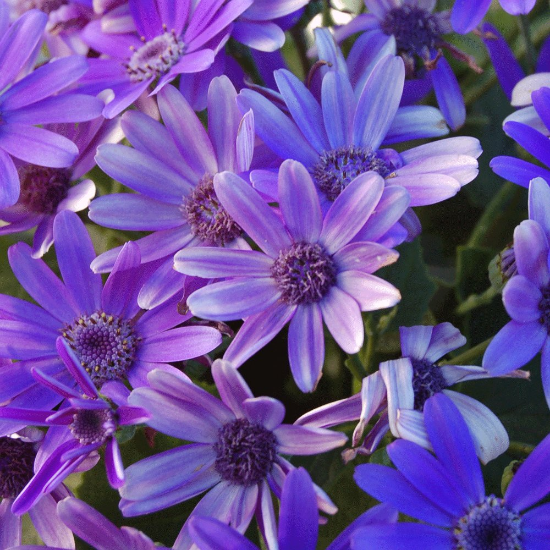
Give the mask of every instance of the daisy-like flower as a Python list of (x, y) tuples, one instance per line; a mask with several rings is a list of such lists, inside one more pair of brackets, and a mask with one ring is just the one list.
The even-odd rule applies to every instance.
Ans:
[(83, 224), (75, 213), (67, 210), (57, 214), (54, 224), (57, 258), (64, 283), (39, 259), (33, 259), (30, 247), (23, 242), (10, 247), (8, 254), (13, 271), (23, 287), (39, 306), (8, 295), (0, 295), (0, 356), (19, 360), (0, 369), (0, 403), (14, 407), (49, 409), (61, 400), (59, 395), (36, 383), (30, 371), (34, 367), (63, 384), (72, 387), (75, 382), (60, 360), (55, 340), (62, 335), (97, 387), (110, 380), (129, 380), (132, 386), (147, 384), (146, 375), (153, 368), (175, 369), (166, 363), (197, 357), (209, 352), (222, 342), (220, 332), (212, 327), (188, 326), (174, 328), (190, 317), (178, 314), (175, 300), (148, 312), (141, 310), (137, 303), (137, 295), (148, 272), (140, 267), (139, 250), (135, 244), (129, 242), (119, 256), (113, 271), (103, 287), (100, 275), (94, 274), (88, 266), (95, 256), (91, 240)]
[[(117, 18), (123, 25), (109, 25), (109, 12), (101, 19), (91, 22), (83, 31), (81, 37), (91, 47), (108, 57), (90, 61), (90, 71), (82, 81), (83, 88), (96, 93), (105, 89), (112, 89), (113, 97), (102, 112), (106, 118), (114, 117), (133, 102), (155, 82), (155, 93), (179, 74), (200, 72), (210, 67), (219, 48), (223, 46), (229, 37), (230, 24), (250, 6), (254, 0), (183, 0), (176, 2), (172, 0), (129, 0), (127, 5), (115, 8)], [(120, 18), (122, 9), (126, 17)]]
[(16, 203), (19, 197), (19, 175), (12, 156), (24, 162), (52, 168), (62, 168), (70, 166), (78, 155), (77, 145), (65, 137), (35, 125), (51, 123), (72, 123), (95, 119), (100, 116), (104, 103), (97, 98), (81, 94), (57, 94), (82, 76), (89, 69), (86, 59), (80, 56), (71, 56), (52, 61), (23, 76), (33, 64), (35, 56), (38, 52), (47, 19), (47, 15), (37, 10), (27, 11), (10, 26), (4, 25), (8, 20), (7, 5), (0, 3), (0, 208), (5, 208)]
[(549, 504), (534, 505), (550, 492), (550, 477), (548, 471), (550, 456), (550, 435), (541, 442), (518, 469), (507, 488), (503, 498), (492, 495), (486, 496), (481, 469), (475, 453), (475, 447), (465, 422), (450, 399), (446, 395), (438, 394), (427, 400), (425, 409), (426, 427), (435, 456), (411, 442), (400, 440), (389, 445), (386, 450), (398, 470), (377, 464), (366, 464), (356, 467), (355, 480), (362, 489), (379, 500), (392, 505), (401, 512), (423, 522), (367, 526), (357, 531), (352, 540), (352, 548), (383, 548), (387, 550), (437, 550), (542, 549), (547, 547), (550, 536), (548, 521)]
[[(370, 455), (374, 451), (388, 430), (397, 438), (407, 439), (429, 449), (430, 444), (424, 425), (424, 403), (434, 394), (442, 392), (452, 399), (468, 426), (479, 458), (484, 464), (500, 455), (508, 448), (509, 440), (505, 429), (500, 421), (485, 405), (470, 397), (447, 388), (459, 382), (492, 377), (490, 373), (478, 366), (462, 366), (449, 364), (438, 366), (435, 362), (449, 352), (466, 344), (466, 338), (451, 323), (443, 323), (435, 326), (400, 327), (402, 358), (381, 363), (379, 371), (363, 379), (361, 395), (362, 406), (358, 404), (357, 396), (321, 407), (304, 415), (295, 422), (300, 425), (320, 427), (329, 427), (359, 418), (359, 422), (354, 432), (352, 442), (353, 449), (344, 451), (343, 456), (346, 461), (353, 459), (357, 453)], [(376, 414), (380, 417), (361, 443), (369, 422)], [(528, 378), (528, 372), (521, 371), (510, 374), (517, 378)]]
[[(34, 475), (34, 465), (38, 450), (42, 444), (44, 433), (35, 428), (24, 428), (17, 433), (9, 436), (0, 436), (0, 548), (5, 549), (21, 544), (22, 536), (22, 516), (13, 514), (11, 510), (14, 500), (24, 488)], [(39, 535), (44, 542), (57, 548), (71, 549), (75, 548), (74, 538), (70, 529), (63, 524), (56, 512), (56, 504), (69, 494), (68, 490), (61, 484), (57, 489), (48, 494), (29, 510), (29, 515)]]
[(219, 248), (187, 248), (175, 255), (175, 269), (186, 274), (207, 278), (226, 278), (193, 292), (187, 301), (193, 315), (207, 319), (220, 320), (246, 319), (223, 357), (238, 367), (271, 340), (289, 322), (288, 352), (292, 374), (301, 391), (313, 391), (319, 380), (324, 359), (323, 321), (340, 347), (347, 353), (356, 353), (362, 347), (364, 332), (361, 311), (370, 311), (393, 306), (400, 300), (399, 290), (371, 273), (397, 260), (398, 253), (373, 242), (351, 242), (376, 208), (384, 209), (379, 204), (384, 185), (381, 177), (372, 172), (359, 176), (339, 195), (323, 219), (318, 197), (313, 182), (306, 169), (299, 162), (288, 160), (281, 165), (279, 173), (279, 198), (283, 221), (247, 183), (236, 175), (226, 172), (216, 176), (214, 184), (218, 198), (234, 220), (243, 228), (261, 250), (227, 250)]
[(550, 275), (548, 264), (550, 248), (546, 232), (540, 224), (533, 220), (525, 220), (514, 230), (514, 250), (517, 274), (509, 280), (504, 288), (502, 296), (504, 305), (511, 319), (496, 335), (488, 346), (483, 358), (483, 367), (494, 375), (505, 374), (524, 365), (541, 350), (541, 374), (543, 387), (547, 402), (550, 406)]
[[(149, 375), (150, 387), (134, 390), (129, 399), (130, 404), (147, 410), (152, 417), (147, 423), (160, 432), (192, 443), (147, 458), (127, 468), (125, 485), (120, 489), (122, 513), (126, 516), (140, 515), (163, 509), (210, 490), (199, 502), (187, 520), (174, 544), (174, 550), (184, 550), (193, 547), (189, 526), (191, 518), (201, 516), (211, 517), (231, 526), (243, 534), (256, 512), (267, 541), (277, 541), (271, 491), (280, 499), (284, 480), (293, 467), (281, 454), (306, 455), (322, 453), (340, 446), (348, 439), (344, 434), (327, 430), (282, 424), (285, 412), (283, 404), (270, 397), (254, 397), (241, 375), (230, 363), (217, 359), (212, 366), (212, 374), (222, 401), (193, 384), (185, 375), (154, 370)], [(320, 488), (316, 487), (317, 505), (323, 512), (336, 513), (335, 506)]]
[[(399, 153), (393, 149), (380, 146), (417, 138), (440, 136), (448, 133), (443, 118), (424, 120), (425, 111), (419, 111), (414, 107), (399, 108), (405, 77), (405, 67), (401, 58), (389, 55), (378, 61), (356, 98), (348, 77), (341, 71), (328, 71), (323, 78), (320, 104), (304, 84), (287, 70), (281, 69), (274, 73), (285, 108), (290, 114), (291, 118), (266, 98), (252, 90), (241, 90), (237, 100), (242, 111), (254, 111), (255, 130), (268, 147), (281, 158), (297, 160), (306, 166), (323, 198), (324, 210), (335, 199), (354, 177), (368, 171), (375, 171), (385, 179), (387, 189), (382, 200), (397, 200), (398, 192), (403, 200), (405, 189), (410, 197), (410, 206), (434, 204), (453, 196), (477, 175), (477, 158), (481, 153), (479, 140), (467, 137), (452, 138), (422, 145)], [(276, 178), (265, 171), (251, 172), (252, 183), (263, 192), (276, 196)], [(412, 211), (408, 213), (406, 226), (411, 237), (421, 231), (418, 220)], [(387, 231), (394, 227), (397, 221), (388, 216), (385, 220)]]
[[(163, 259), (163, 263), (140, 294), (139, 303), (147, 309), (180, 291), (183, 284), (183, 277), (172, 269), (173, 255), (183, 247), (205, 245), (250, 248), (241, 235), (242, 231), (221, 206), (214, 190), (213, 178), (216, 173), (227, 170), (241, 174), (249, 169), (254, 149), (254, 126), (252, 113), (241, 116), (235, 101), (236, 91), (226, 76), (212, 80), (208, 97), (208, 134), (185, 98), (172, 86), (165, 87), (158, 95), (158, 104), (165, 126), (145, 115), (135, 111), (125, 113), (122, 118), (122, 126), (127, 137), (135, 148), (110, 144), (99, 147), (96, 161), (107, 174), (140, 194), (125, 193), (100, 197), (92, 202), (89, 215), (92, 220), (101, 225), (117, 229), (154, 231), (154, 233), (136, 241), (143, 263)], [(100, 272), (112, 269), (120, 248), (101, 254), (92, 264), (93, 269)]]
[[(314, 550), (317, 546), (318, 526), (319, 522), (317, 500), (313, 484), (306, 470), (302, 468), (298, 468), (288, 473), (283, 486), (280, 505), (278, 535), (276, 541), (266, 541), (270, 550)], [(223, 550), (230, 548), (245, 550), (258, 550), (257, 546), (253, 544), (236, 530), (212, 518), (195, 516), (190, 521), (190, 530), (193, 540), (200, 550)], [(393, 523), (397, 520), (397, 513), (392, 507), (382, 504), (369, 509), (347, 527), (326, 550), (337, 550), (349, 547), (350, 536), (358, 528), (372, 524)]]
[(37, 461), (36, 473), (13, 502), (12, 512), (19, 515), (28, 511), (45, 495), (50, 493), (69, 475), (87, 459), (92, 458), (90, 467), (97, 462), (97, 450), (105, 446), (105, 457), (107, 476), (109, 482), (113, 488), (120, 488), (124, 482), (124, 469), (117, 440), (115, 434), (120, 426), (132, 425), (145, 422), (149, 417), (145, 410), (127, 405), (130, 392), (120, 381), (111, 381), (104, 384), (101, 389), (101, 395), (65, 340), (60, 336), (57, 341), (57, 348), (67, 367), (81, 388), (82, 394), (35, 368), (31, 371), (37, 380), (66, 400), (56, 413), (49, 410), (19, 409), (8, 407), (0, 408), (0, 418), (20, 421), (36, 426), (46, 426), (50, 427), (44, 439)]
[(48, 129), (68, 138), (78, 146), (79, 153), (72, 165), (65, 168), (51, 168), (15, 161), (20, 181), (21, 191), (18, 202), (13, 206), (0, 210), (0, 220), (10, 222), (0, 228), (0, 235), (10, 234), (24, 231), (36, 226), (31, 254), (36, 258), (43, 256), (54, 242), (53, 225), (56, 215), (63, 210), (80, 211), (88, 207), (96, 192), (94, 181), (81, 178), (95, 166), (94, 157), (97, 146), (102, 143), (120, 141), (123, 136), (118, 119), (107, 121), (102, 117), (93, 121), (77, 125), (69, 124), (48, 125)]

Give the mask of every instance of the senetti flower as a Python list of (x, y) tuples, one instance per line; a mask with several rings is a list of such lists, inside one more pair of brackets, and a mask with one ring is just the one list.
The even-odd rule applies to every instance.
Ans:
[[(24, 162), (51, 168), (66, 168), (74, 162), (78, 154), (77, 146), (68, 139), (47, 129), (35, 126), (50, 123), (71, 123), (91, 120), (100, 116), (104, 103), (97, 98), (81, 94), (58, 93), (81, 77), (89, 69), (86, 59), (77, 55), (54, 60), (21, 77), (32, 65), (39, 48), (47, 18), (46, 14), (36, 10), (29, 10), (10, 26), (0, 26), (0, 208), (11, 206), (18, 201), (20, 190), (20, 177), (12, 156)], [(3, 2), (0, 6), (0, 21), (7, 21), (8, 8)]]
[[(39, 429), (29, 427), (21, 430), (15, 434), (0, 437), (0, 548), (5, 549), (21, 544), (23, 531), (22, 522), (23, 517), (14, 514), (11, 510), (13, 502), (34, 475), (34, 467), (37, 454), (45, 435)], [(63, 524), (56, 512), (56, 504), (70, 493), (61, 485), (38, 502), (29, 511), (29, 516), (42, 540), (47, 544), (57, 548), (70, 549), (75, 549), (74, 537), (70, 529)]]
[[(239, 173), (249, 170), (254, 148), (254, 126), (252, 113), (241, 116), (235, 101), (236, 91), (226, 76), (214, 78), (210, 85), (208, 97), (208, 111), (209, 123), (207, 132), (187, 101), (173, 86), (166, 86), (158, 95), (158, 104), (165, 126), (141, 113), (134, 111), (125, 113), (122, 118), (122, 128), (134, 148), (118, 145), (99, 146), (96, 161), (106, 173), (138, 193), (134, 194), (125, 193), (100, 197), (92, 202), (89, 216), (97, 224), (118, 229), (155, 231), (149, 235), (136, 241), (143, 263), (163, 259), (163, 263), (140, 294), (139, 303), (147, 309), (182, 290), (183, 277), (172, 269), (173, 255), (182, 248), (200, 245), (250, 248), (242, 236), (242, 229), (226, 212), (216, 196), (213, 183), (214, 174), (226, 170)], [(100, 272), (112, 269), (120, 247), (101, 255), (92, 264), (93, 269)]]
[[(121, 25), (109, 25), (109, 12), (101, 19), (92, 22), (83, 30), (82, 38), (91, 48), (105, 55), (104, 59), (90, 60), (90, 71), (82, 83), (84, 89), (97, 92), (106, 89), (112, 90), (113, 98), (106, 106), (103, 113), (106, 118), (114, 117), (133, 102), (152, 85), (156, 84), (154, 94), (181, 73), (195, 73), (208, 69), (213, 62), (217, 51), (223, 46), (229, 37), (231, 23), (252, 4), (254, 0), (200, 0), (196, 2), (189, 0), (129, 0)], [(115, 7), (117, 19), (121, 15), (119, 9)], [(114, 32), (109, 32), (109, 27), (114, 28)]]
[(149, 271), (140, 268), (139, 250), (134, 243), (128, 243), (119, 255), (113, 271), (103, 287), (101, 276), (92, 272), (88, 265), (95, 257), (92, 243), (84, 225), (75, 213), (67, 210), (57, 214), (54, 224), (57, 258), (63, 282), (39, 259), (33, 259), (30, 247), (23, 242), (10, 247), (8, 254), (13, 271), (23, 286), (39, 305), (6, 295), (0, 295), (0, 356), (12, 358), (18, 361), (0, 368), (0, 403), (15, 407), (50, 409), (62, 399), (57, 392), (38, 386), (30, 372), (33, 366), (57, 382), (73, 387), (76, 381), (63, 366), (56, 345), (57, 338), (62, 336), (97, 388), (111, 380), (128, 380), (133, 387), (147, 384), (147, 372), (154, 368), (176, 369), (167, 363), (201, 356), (215, 348), (222, 341), (219, 331), (211, 327), (189, 326), (174, 328), (190, 317), (178, 314), (175, 300), (146, 313), (137, 305), (137, 295)]
[[(308, 473), (302, 468), (298, 468), (288, 473), (283, 486), (280, 505), (278, 535), (276, 540), (265, 541), (269, 549), (288, 550), (314, 550), (317, 546), (318, 526), (319, 522), (317, 502), (314, 486)], [(257, 546), (253, 544), (236, 530), (212, 518), (196, 516), (190, 520), (190, 530), (193, 540), (200, 550), (223, 550), (230, 548), (245, 550), (258, 550)], [(348, 549), (350, 536), (356, 529), (370, 524), (393, 523), (397, 522), (397, 513), (391, 506), (379, 505), (368, 510), (348, 526), (326, 550)]]
[(400, 440), (389, 445), (386, 451), (398, 470), (377, 464), (366, 464), (356, 467), (355, 480), (362, 489), (379, 500), (392, 505), (401, 512), (423, 522), (367, 526), (357, 531), (352, 539), (352, 548), (383, 548), (387, 550), (417, 549), (458, 550), (512, 550), (545, 549), (550, 538), (550, 529), (548, 523), (548, 504), (535, 505), (550, 492), (548, 465), (550, 458), (550, 436), (546, 437), (519, 467), (502, 498), (492, 495), (486, 496), (481, 469), (475, 453), (475, 448), (466, 424), (450, 399), (446, 395), (438, 394), (426, 401), (425, 411), (426, 427), (435, 456), (411, 442)]
[(48, 251), (54, 241), (53, 232), (53, 225), (56, 215), (63, 210), (80, 211), (87, 208), (96, 191), (94, 182), (88, 178), (81, 178), (95, 166), (94, 155), (97, 146), (102, 143), (120, 141), (123, 136), (118, 119), (108, 121), (102, 118), (78, 125), (70, 124), (49, 125), (48, 129), (68, 138), (78, 146), (79, 153), (72, 165), (65, 168), (50, 168), (27, 163), (16, 162), (21, 188), (19, 199), (14, 206), (0, 210), (0, 220), (10, 222), (0, 228), (0, 235), (22, 232), (36, 226), (32, 249), (32, 257), (40, 257)]
[(288, 348), (291, 369), (298, 387), (303, 391), (313, 391), (320, 377), (324, 358), (323, 320), (339, 346), (347, 353), (356, 353), (362, 347), (364, 332), (361, 311), (370, 311), (393, 306), (400, 300), (399, 290), (371, 273), (397, 260), (398, 253), (373, 242), (351, 242), (379, 203), (384, 186), (382, 178), (373, 172), (361, 175), (352, 181), (334, 202), (323, 219), (318, 197), (312, 180), (304, 166), (295, 161), (287, 160), (280, 166), (278, 191), (283, 221), (244, 180), (226, 171), (216, 177), (214, 184), (218, 198), (234, 220), (243, 228), (261, 250), (228, 250), (217, 248), (187, 248), (175, 255), (175, 269), (186, 274), (207, 278), (226, 278), (193, 292), (187, 301), (192, 314), (206, 319), (227, 320), (246, 319), (235, 338), (226, 351), (224, 358), (238, 366), (269, 342), (290, 321)]
[[(222, 401), (195, 385), (184, 375), (155, 370), (149, 374), (150, 387), (134, 390), (128, 400), (131, 405), (146, 409), (151, 416), (147, 424), (159, 431), (190, 443), (150, 457), (130, 466), (126, 471), (126, 483), (120, 490), (121, 498), (120, 507), (124, 516), (135, 516), (163, 509), (208, 491), (189, 516), (174, 544), (174, 550), (193, 548), (189, 527), (192, 517), (209, 516), (244, 533), (255, 512), (267, 541), (277, 540), (271, 490), (280, 498), (285, 478), (295, 468), (280, 455), (310, 455), (325, 452), (342, 445), (347, 438), (344, 434), (327, 430), (282, 424), (285, 413), (282, 403), (270, 397), (254, 397), (244, 380), (231, 364), (217, 359), (212, 366), (212, 374)], [(316, 507), (327, 513), (336, 513), (336, 507), (319, 487), (315, 487)]]
[[(407, 190), (411, 206), (434, 204), (453, 196), (477, 175), (477, 158), (481, 153), (478, 140), (470, 137), (452, 138), (422, 145), (399, 153), (393, 149), (380, 146), (412, 139), (445, 135), (447, 128), (441, 116), (424, 124), (423, 113), (414, 107), (399, 108), (405, 77), (405, 67), (401, 58), (389, 55), (378, 61), (356, 98), (348, 76), (341, 71), (329, 71), (323, 76), (321, 104), (303, 83), (289, 71), (282, 69), (274, 73), (282, 99), (290, 117), (259, 93), (251, 90), (242, 90), (237, 98), (242, 111), (253, 110), (256, 132), (270, 149), (281, 158), (298, 160), (308, 169), (322, 197), (324, 211), (355, 177), (368, 171), (374, 171), (384, 178), (387, 189), (382, 200), (398, 201), (397, 194), (403, 201)], [(252, 171), (250, 180), (261, 191), (276, 197), (276, 178), (265, 171)], [(401, 221), (406, 227), (410, 237), (419, 233), (421, 225), (411, 209)], [(385, 220), (386, 231), (396, 230), (398, 220), (389, 215)], [(404, 241), (393, 234), (392, 244)]]

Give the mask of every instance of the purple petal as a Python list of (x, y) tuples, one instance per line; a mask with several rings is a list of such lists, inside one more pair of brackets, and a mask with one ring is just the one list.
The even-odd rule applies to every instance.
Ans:
[(267, 52), (273, 52), (279, 50), (283, 45), (285, 41), (285, 36), (284, 32), (279, 26), (272, 22), (247, 21), (237, 20), (234, 24), (231, 34), (232, 38), (256, 50)]
[(519, 275), (523, 275), (539, 288), (545, 288), (548, 284), (550, 280), (550, 275), (548, 264), (549, 245), (543, 228), (536, 222), (532, 220), (525, 220), (514, 230), (514, 252)]
[(236, 141), (236, 172), (242, 172), (247, 171), (250, 169), (254, 153), (255, 145), (254, 115), (252, 110), (249, 110), (242, 118), (239, 125)]
[(402, 175), (399, 169), (396, 176), (388, 180), (388, 185), (393, 186), (393, 185), (400, 186), (406, 189), (410, 196), (410, 206), (421, 206), (433, 204), (447, 199), (457, 194), (461, 187), (459, 182), (455, 178), (451, 176), (439, 173), (433, 173), (409, 174), (405, 170)]
[(541, 312), (539, 305), (542, 299), (542, 293), (530, 280), (523, 276), (518, 274), (518, 275), (509, 280), (504, 289), (503, 294), (503, 301), (507, 312), (513, 320), (522, 323), (532, 322), (538, 320), (541, 316)]
[[(402, 356), (417, 359), (424, 359), (429, 347), (434, 327), (419, 325), (420, 326), (406, 327), (399, 327)], [(435, 359), (439, 359), (440, 356)]]
[(0, 192), (0, 209), (1, 209), (11, 206), (17, 202), (20, 192), (20, 184), (18, 172), (11, 158), (7, 153), (0, 149), (0, 171), (2, 174), (2, 186)]
[(330, 145), (333, 149), (349, 145), (352, 141), (353, 118), (355, 111), (355, 99), (352, 87), (349, 81), (341, 72), (331, 71), (324, 76), (322, 84), (322, 105), (324, 122)]
[(550, 89), (547, 87), (543, 87), (533, 91), (531, 95), (532, 102), (535, 109), (537, 113), (548, 130), (550, 127)]
[(315, 428), (302, 426), (283, 424), (273, 431), (278, 441), (278, 449), (280, 453), (294, 455), (308, 455), (321, 453), (342, 446), (347, 440), (347, 436), (341, 432), (333, 431), (321, 428)]
[(405, 106), (399, 108), (383, 141), (384, 146), (413, 139), (432, 137), (440, 137), (449, 133), (449, 131), (442, 114), (440, 110), (430, 106)]
[(550, 503), (546, 503), (530, 510), (522, 516), (522, 532), (523, 538), (529, 540), (529, 548), (533, 548), (535, 550), (544, 550), (546, 544), (550, 536), (550, 527), (549, 523), (550, 511)]
[(528, 202), (529, 214), (529, 218), (539, 223), (547, 235), (547, 239), (550, 235), (550, 187), (546, 181), (541, 178), (534, 178), (529, 185), (529, 198)]
[(526, 161), (512, 157), (504, 156), (496, 156), (490, 162), (490, 166), (495, 173), (508, 180), (527, 188), (531, 179), (538, 177), (545, 179), (546, 181), (550, 181), (550, 170), (548, 170)]
[(247, 398), (242, 403), (242, 409), (248, 419), (254, 423), (261, 425), (268, 430), (272, 431), (278, 427), (283, 421), (285, 413), (285, 409), (282, 403), (274, 398), (266, 397), (258, 397), (254, 398)]
[(115, 437), (111, 437), (107, 442), (105, 450), (105, 455), (106, 469), (108, 481), (111, 487), (115, 489), (121, 488), (124, 484), (124, 468), (118, 443)]
[(343, 247), (334, 254), (333, 258), (338, 267), (338, 271), (350, 271), (348, 270), (360, 271), (364, 273), (371, 273), (387, 265), (394, 263), (400, 255), (395, 251), (387, 248), (374, 242), (354, 242)]
[(461, 334), (459, 330), (449, 323), (445, 322), (434, 326), (432, 332), (428, 350), (424, 353), (424, 358), (430, 361), (435, 362), (447, 353), (461, 347), (466, 344), (466, 338)]
[(445, 57), (441, 57), (437, 62), (435, 68), (429, 73), (431, 77), (437, 101), (440, 108), (447, 122), (451, 128), (456, 131), (464, 124), (466, 116), (466, 110), (461, 90), (455, 75)]
[(147, 0), (130, 0), (128, 5), (138, 33), (143, 36), (148, 40), (152, 39), (156, 36), (160, 35), (164, 32), (161, 19), (158, 12), (156, 3), (151, 2)]
[(451, 23), (454, 30), (461, 34), (466, 34), (473, 30), (482, 20), (489, 8), (491, 0), (482, 0), (478, 1), (470, 0), (456, 0), (452, 9), (451, 16)]
[(390, 427), (394, 436), (399, 437), (399, 432), (397, 426), (398, 409), (414, 409), (413, 371), (412, 365), (409, 358), (399, 358), (401, 359), (387, 361), (380, 364), (380, 373), (385, 384), (387, 393), (388, 413)]
[(541, 373), (542, 385), (546, 400), (550, 405), (550, 339), (547, 338), (542, 348), (541, 361)]
[(9, 498), (4, 498), (0, 503), (0, 548), (7, 548), (21, 544), (22, 526), (22, 518), (12, 513), (11, 510), (13, 499)]
[(536, 0), (499, 0), (501, 7), (508, 13), (512, 15), (520, 15), (529, 13), (533, 8), (535, 4)]
[[(454, 539), (451, 531), (439, 529), (430, 525), (407, 523), (392, 525), (375, 525), (359, 528), (352, 536), (352, 545), (356, 548), (384, 548), (384, 550), (402, 550), (404, 547), (408, 550), (440, 550), (444, 548), (451, 548), (454, 543)], [(426, 521), (430, 521), (429, 517)]]
[(194, 543), (202, 550), (257, 550), (257, 547), (242, 535), (227, 525), (214, 518), (197, 516), (193, 516), (189, 521), (189, 532)]
[(253, 398), (253, 394), (243, 378), (238, 371), (229, 361), (218, 359), (212, 365), (211, 371), (222, 400), (233, 412), (238, 417), (244, 417), (244, 411), (242, 404), (245, 400)]
[(61, 519), (58, 514), (57, 505), (57, 501), (53, 496), (48, 494), (43, 496), (29, 511), (29, 515), (34, 526), (44, 543), (48, 546), (52, 546), (62, 548), (74, 548), (74, 537), (72, 531)]
[(543, 163), (547, 163), (550, 156), (550, 145), (548, 137), (527, 125), (518, 122), (510, 121), (503, 125), (504, 132), (513, 139), (522, 147), (537, 159)]
[(337, 279), (337, 284), (339, 288), (354, 298), (358, 303), (362, 311), (372, 311), (392, 307), (401, 300), (401, 295), (398, 289), (391, 284), (376, 276), (358, 271), (350, 270), (338, 274)]

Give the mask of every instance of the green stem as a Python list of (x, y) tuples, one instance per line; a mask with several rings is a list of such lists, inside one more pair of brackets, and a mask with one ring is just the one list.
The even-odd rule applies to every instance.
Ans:
[(486, 340), (464, 352), (454, 357), (447, 361), (444, 361), (440, 364), (465, 365), (472, 364), (473, 361), (483, 355), (484, 351), (486, 350), (493, 338), (492, 336)]
[(456, 315), (464, 315), (472, 310), (482, 306), (487, 305), (492, 302), (493, 298), (499, 294), (499, 292), (495, 287), (491, 286), (486, 290), (482, 293), (469, 295), (464, 302), (462, 302), (455, 310)]
[(368, 316), (364, 323), (367, 340), (366, 344), (361, 353), (361, 359), (366, 371), (366, 375), (371, 374), (377, 370), (377, 366), (374, 361), (376, 349), (378, 341), (378, 334), (373, 325), (373, 320), (371, 316)]
[(361, 382), (366, 375), (364, 367), (360, 359), (358, 354), (352, 354), (354, 355), (349, 355), (347, 360), (345, 361), (345, 365), (352, 374), (355, 380)]
[(510, 182), (506, 182), (495, 195), (490, 202), (471, 233), (470, 238), (467, 244), (468, 247), (476, 247), (481, 245), (488, 231), (492, 225), (496, 216), (501, 212), (514, 195), (518, 188), (516, 185)]
[(535, 70), (537, 59), (537, 54), (531, 37), (530, 28), (530, 24), (529, 20), (527, 16), (523, 14), (518, 17), (521, 33), (525, 42), (527, 55), (526, 60), (528, 67), (528, 72), (531, 74), (535, 72)]
[(515, 457), (524, 458), (528, 456), (533, 451), (535, 447), (533, 445), (521, 442), (515, 441), (510, 441), (510, 444), (507, 453)]
[(299, 26), (295, 26), (289, 31), (293, 39), (296, 48), (303, 72), (304, 78), (306, 78), (309, 72), (310, 62), (307, 56), (307, 46), (305, 38), (301, 30), (297, 27)]

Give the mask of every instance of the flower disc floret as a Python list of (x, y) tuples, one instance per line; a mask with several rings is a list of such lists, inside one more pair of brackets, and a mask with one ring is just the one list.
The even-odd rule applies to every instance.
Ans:
[(27, 484), (34, 474), (33, 467), (36, 454), (34, 444), (10, 437), (0, 437), (0, 498), (15, 498)]
[(271, 267), (271, 272), (281, 293), (281, 300), (289, 305), (306, 304), (318, 302), (326, 295), (328, 291), (336, 282), (336, 267), (332, 258), (326, 251), (322, 245), (315, 243), (298, 242), (293, 244), (290, 248), (281, 251)]
[(104, 409), (79, 409), (73, 416), (73, 422), (68, 426), (71, 432), (81, 445), (102, 445), (116, 430), (116, 424), (113, 413), (108, 407)]
[(155, 77), (161, 76), (168, 72), (179, 60), (185, 52), (186, 48), (185, 44), (176, 34), (174, 30), (170, 32), (166, 32), (146, 42), (138, 49), (133, 54), (126, 66), (126, 68), (132, 82), (140, 82)]
[(393, 167), (390, 167), (386, 161), (378, 156), (370, 147), (363, 147), (351, 145), (323, 152), (320, 156), (312, 171), (312, 176), (318, 187), (326, 196), (329, 200), (334, 201), (356, 176), (369, 171), (375, 171), (384, 178), (392, 172)]
[(277, 456), (277, 440), (274, 434), (261, 425), (244, 418), (240, 418), (224, 425), (219, 431), (219, 438), (213, 449), (216, 453), (215, 468), (224, 480), (237, 485), (250, 486), (261, 482), (271, 470)]
[(456, 550), (523, 550), (521, 539), (521, 526), (522, 520), (520, 515), (505, 506), (503, 500), (492, 495), (485, 498), (483, 502), (471, 508), (469, 512), (459, 520), (453, 531), (456, 546)]
[(447, 385), (440, 368), (428, 360), (422, 358), (422, 360), (411, 358), (411, 362), (413, 369), (413, 382), (412, 380), (414, 395), (414, 409), (422, 411), (426, 400), (436, 393), (442, 391)]
[(20, 168), (18, 172), (21, 184), (21, 192), (19, 202), (25, 206), (27, 210), (39, 214), (53, 214), (57, 209), (60, 202), (66, 198), (70, 185), (70, 171), (66, 169), (45, 167), (29, 164)]
[(121, 317), (109, 315), (101, 310), (90, 315), (83, 315), (62, 330), (63, 337), (67, 340), (70, 346), (96, 386), (99, 387), (108, 380), (124, 379), (135, 358), (138, 346), (141, 339), (136, 333), (131, 321)]
[(204, 241), (218, 245), (223, 246), (242, 234), (242, 229), (231, 217), (223, 207), (217, 197), (214, 189), (213, 178), (210, 174), (206, 174), (192, 192), (185, 200), (181, 207), (182, 213), (189, 224), (194, 235)]

